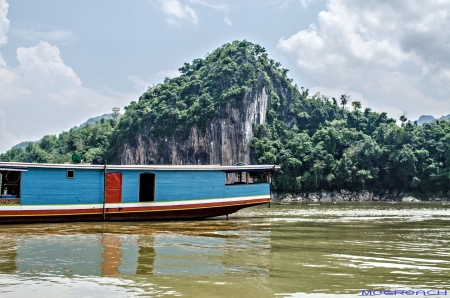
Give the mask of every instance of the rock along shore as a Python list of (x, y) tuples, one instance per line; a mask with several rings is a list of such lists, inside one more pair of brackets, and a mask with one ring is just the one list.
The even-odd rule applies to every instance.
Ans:
[[(387, 201), (417, 202), (421, 202), (422, 200), (414, 197), (405, 195), (405, 193), (396, 191), (387, 191), (382, 195), (376, 195), (372, 192), (367, 190), (357, 191), (350, 191), (343, 189), (339, 190), (329, 191), (324, 190), (316, 192), (308, 192), (297, 194), (279, 194), (275, 192), (272, 193), (272, 201), (277, 202), (354, 202)], [(424, 200), (423, 201), (450, 201), (450, 192), (444, 194), (442, 193)]]

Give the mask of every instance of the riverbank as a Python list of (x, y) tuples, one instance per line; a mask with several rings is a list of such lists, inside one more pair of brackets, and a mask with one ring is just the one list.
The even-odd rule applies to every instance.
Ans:
[(375, 194), (372, 192), (367, 190), (357, 191), (350, 191), (343, 189), (339, 190), (329, 191), (324, 190), (317, 192), (308, 192), (297, 194), (284, 193), (284, 194), (273, 192), (272, 195), (272, 201), (277, 202), (347, 202), (392, 201), (413, 202), (430, 201), (430, 202), (434, 201), (438, 202), (443, 201), (450, 201), (450, 191), (446, 193), (442, 193), (424, 198), (419, 198), (403, 193), (405, 192), (389, 191), (382, 192), (384, 195)]

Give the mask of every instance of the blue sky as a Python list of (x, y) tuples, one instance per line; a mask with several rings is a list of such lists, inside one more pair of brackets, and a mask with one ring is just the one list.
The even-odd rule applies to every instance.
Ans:
[(174, 77), (182, 63), (201, 57), (227, 42), (245, 39), (265, 47), (271, 57), (290, 70), (289, 74), (298, 85), (328, 96), (337, 96), (346, 93), (366, 106), (378, 111), (386, 111), (394, 118), (407, 110), (409, 119), (416, 119), (424, 113), (439, 117), (450, 112), (450, 0), (432, 0), (424, 2), (417, 0), (394, 1), (382, 0), (262, 0), (258, 1), (212, 0), (150, 0), (116, 1), (0, 0), (0, 153), (21, 141), (38, 139), (47, 134), (55, 134), (79, 124), (91, 117), (110, 112), (115, 105), (122, 108), (146, 90), (147, 86), (161, 82), (166, 76)]

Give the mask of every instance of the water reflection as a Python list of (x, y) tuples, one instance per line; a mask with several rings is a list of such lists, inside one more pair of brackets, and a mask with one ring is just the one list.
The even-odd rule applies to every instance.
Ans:
[(119, 274), (119, 268), (122, 264), (121, 260), (123, 256), (121, 249), (121, 241), (119, 236), (113, 235), (102, 235), (102, 247), (105, 249), (101, 255), (102, 259), (103, 257), (103, 261), (100, 265), (102, 270), (102, 276), (110, 276)]
[(431, 205), (342, 205), (312, 206), (300, 205), (276, 205), (271, 208), (253, 208), (237, 214), (228, 221), (224, 219), (185, 222), (78, 224), (64, 224), (4, 226), (0, 234), (0, 293), (2, 297), (10, 293), (17, 297), (26, 286), (47, 297), (47, 285), (65, 296), (177, 296), (199, 296), (232, 297), (247, 296), (270, 297), (347, 297), (360, 295), (362, 289), (436, 289), (449, 288), (450, 254), (450, 231), (448, 227), (450, 209)]
[(127, 224), (119, 223), (99, 225), (83, 224), (72, 225), (68, 224), (33, 226), (8, 226), (8, 233), (3, 233), (3, 240), (0, 246), (0, 273), (9, 274), (15, 273), (26, 274), (45, 274), (71, 276), (100, 276), (141, 275), (171, 275), (175, 276), (198, 275), (207, 276), (249, 271), (259, 274), (265, 274), (268, 269), (259, 267), (259, 264), (242, 264), (240, 258), (233, 262), (233, 253), (256, 251), (261, 254), (270, 249), (270, 232), (265, 231), (239, 230), (241, 226), (235, 223), (218, 229), (199, 228), (197, 223), (191, 223), (188, 228), (178, 223), (154, 224)]

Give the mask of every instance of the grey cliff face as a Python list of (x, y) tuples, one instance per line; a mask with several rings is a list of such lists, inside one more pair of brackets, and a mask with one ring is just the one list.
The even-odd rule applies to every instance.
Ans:
[(266, 120), (269, 98), (267, 90), (264, 86), (259, 91), (246, 93), (243, 99), (234, 99), (228, 102), (225, 108), (226, 118), (216, 118), (205, 123), (206, 129), (201, 129), (196, 126), (191, 127), (187, 138), (168, 137), (163, 139), (157, 139), (150, 137), (145, 137), (139, 134), (134, 138), (133, 142), (124, 143), (119, 153), (119, 160), (121, 164), (168, 164), (179, 165), (183, 164), (196, 165), (216, 164), (227, 165), (233, 165), (238, 162), (253, 163), (250, 148), (250, 143), (253, 136), (252, 124), (263, 124)]

